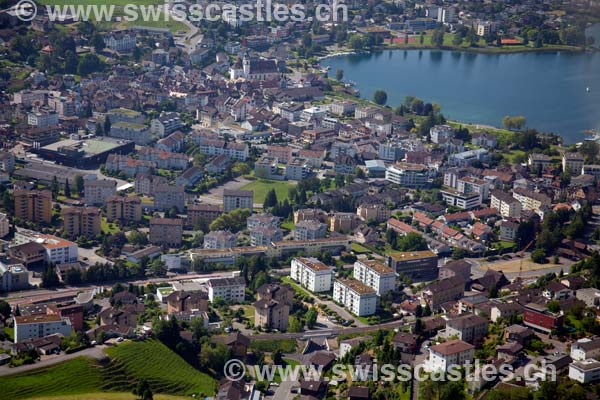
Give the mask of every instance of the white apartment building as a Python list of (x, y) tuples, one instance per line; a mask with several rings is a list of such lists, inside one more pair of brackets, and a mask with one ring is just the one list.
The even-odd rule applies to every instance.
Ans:
[(453, 128), (447, 125), (435, 125), (430, 130), (430, 134), (431, 142), (436, 143), (440, 143), (446, 140), (454, 138), (455, 132)]
[(59, 121), (57, 112), (51, 111), (40, 111), (38, 112), (32, 112), (28, 114), (28, 125), (32, 126), (36, 128), (44, 128), (57, 125)]
[(392, 269), (376, 261), (356, 261), (354, 265), (353, 275), (354, 279), (360, 281), (374, 290), (379, 297), (389, 292), (395, 290), (396, 282), (396, 274)]
[(456, 207), (461, 209), (466, 210), (478, 207), (482, 205), (481, 199), (481, 195), (475, 192), (463, 193), (453, 189), (448, 188), (440, 191), (442, 195), (443, 199), (448, 205)]
[(237, 239), (236, 235), (228, 231), (211, 231), (204, 236), (204, 241), (203, 245), (204, 249), (222, 249), (235, 247), (237, 243)]
[(474, 354), (474, 346), (461, 340), (451, 340), (429, 348), (429, 358), (427, 362), (428, 368), (432, 371), (448, 371), (449, 366), (458, 365), (462, 365), (473, 360)]
[(21, 316), (13, 317), (14, 321), (14, 335), (15, 343), (20, 343), (32, 339), (36, 339), (48, 336), (54, 334), (61, 334), (67, 337), (70, 336), (72, 328), (70, 319), (66, 317), (61, 317), (58, 315), (51, 315), (41, 314), (43, 315)]
[(520, 218), (522, 209), (522, 206), (520, 202), (509, 194), (500, 190), (494, 190), (491, 194), (491, 207), (497, 209), (502, 217), (507, 218)]
[(331, 289), (334, 273), (333, 269), (321, 262), (315, 258), (303, 258), (299, 257), (293, 259), (291, 263), (291, 268), (290, 277), (295, 281), (310, 291), (315, 293), (320, 292), (325, 292)]
[(600, 358), (600, 338), (596, 338), (592, 339), (588, 338), (583, 338), (572, 344), (571, 349), (570, 355), (573, 360), (578, 361), (583, 361), (589, 359), (596, 359)]
[(253, 191), (239, 190), (229, 190), (225, 189), (223, 193), (223, 201), (224, 211), (228, 212), (232, 211), (236, 209), (245, 208), (250, 209), (252, 212), (253, 206)]
[(116, 181), (105, 179), (97, 179), (84, 179), (84, 199), (86, 205), (97, 205), (102, 206), (106, 204), (107, 199), (116, 195)]
[(562, 160), (562, 169), (564, 173), (568, 171), (572, 175), (581, 175), (584, 164), (584, 159), (582, 155), (578, 153), (564, 153)]
[(418, 164), (402, 163), (398, 163), (387, 168), (385, 176), (386, 180), (399, 185), (409, 187), (421, 187), (427, 185), (428, 175), (428, 171), (426, 167)]
[(78, 256), (78, 247), (76, 243), (51, 235), (43, 234), (39, 234), (35, 240), (35, 241), (44, 247), (46, 254), (45, 261), (48, 263), (57, 264), (77, 262)]
[(600, 378), (600, 362), (594, 359), (590, 359), (582, 361), (575, 361), (569, 365), (569, 378), (580, 383), (584, 384), (599, 380)]
[(374, 289), (355, 279), (336, 279), (334, 282), (333, 297), (334, 301), (343, 304), (349, 311), (358, 316), (366, 316), (374, 314), (376, 310), (377, 300), (377, 295)]
[(243, 277), (232, 277), (228, 278), (222, 278), (210, 279), (208, 282), (208, 294), (210, 302), (214, 302), (215, 299), (220, 298), (227, 302), (239, 303), (244, 301), (246, 284)]

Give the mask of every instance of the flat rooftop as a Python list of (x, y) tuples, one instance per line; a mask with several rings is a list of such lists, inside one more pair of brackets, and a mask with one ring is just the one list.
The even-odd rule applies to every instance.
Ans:
[(397, 261), (404, 261), (421, 259), (432, 258), (437, 258), (436, 254), (429, 250), (423, 251), (401, 252), (391, 252), (387, 254)]
[(86, 155), (94, 155), (106, 152), (114, 149), (128, 142), (124, 140), (117, 140), (109, 138), (94, 138), (92, 139), (77, 140), (67, 139), (56, 142), (43, 147), (43, 149), (58, 152), (60, 147), (76, 147), (83, 151)]

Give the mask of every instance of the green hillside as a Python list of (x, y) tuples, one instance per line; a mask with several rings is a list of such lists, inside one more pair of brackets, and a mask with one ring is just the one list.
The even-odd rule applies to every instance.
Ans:
[(111, 360), (100, 364), (95, 360), (85, 357), (80, 357), (49, 367), (4, 377), (0, 377), (0, 400), (13, 400), (46, 397), (57, 397), (72, 396), (76, 399), (86, 399), (86, 395), (101, 392), (121, 392), (114, 395), (128, 397), (123, 392), (130, 392), (138, 379), (146, 379), (155, 393), (178, 395), (204, 394), (211, 395), (216, 392), (216, 382), (209, 376), (196, 370), (175, 353), (158, 341), (149, 340), (142, 342), (125, 342), (105, 350)]

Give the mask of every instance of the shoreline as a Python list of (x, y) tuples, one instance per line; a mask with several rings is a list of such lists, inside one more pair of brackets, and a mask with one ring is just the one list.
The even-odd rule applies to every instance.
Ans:
[(450, 46), (446, 46), (416, 45), (412, 44), (410, 45), (392, 45), (384, 47), (379, 46), (369, 50), (338, 50), (334, 52), (329, 52), (322, 56), (317, 57), (317, 61), (321, 61), (327, 59), (345, 56), (365, 54), (372, 54), (378, 52), (383, 52), (387, 50), (392, 51), (399, 51), (432, 50), (487, 54), (494, 55), (528, 53), (545, 53), (560, 52), (576, 54), (583, 53), (592, 53), (599, 52), (600, 48), (592, 47), (585, 48), (570, 46), (557, 46), (537, 48), (531, 47), (517, 47), (513, 48), (509, 47), (472, 47)]

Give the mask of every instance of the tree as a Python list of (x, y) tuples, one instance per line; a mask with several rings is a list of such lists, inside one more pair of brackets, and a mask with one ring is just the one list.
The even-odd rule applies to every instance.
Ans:
[(373, 96), (373, 100), (376, 104), (381, 105), (385, 105), (387, 102), (387, 94), (384, 90), (378, 89), (380, 90), (376, 90)]
[(76, 175), (74, 179), (74, 182), (75, 190), (78, 194), (82, 194), (84, 191), (84, 180), (82, 176), (80, 175)]
[(151, 400), (153, 399), (153, 395), (150, 386), (146, 380), (145, 379), (141, 379), (137, 384), (133, 391), (133, 394), (137, 396), (139, 398), (143, 400)]
[(11, 314), (11, 308), (9, 304), (5, 301), (4, 300), (0, 300), (0, 317), (4, 318), (2, 319), (7, 319)]
[(306, 312), (305, 317), (306, 325), (309, 329), (313, 329), (316, 323), (317, 319), (317, 313), (313, 306)]
[(278, 203), (277, 195), (275, 189), (271, 189), (267, 194), (265, 200), (263, 204), (263, 209), (267, 209), (276, 206)]
[(71, 192), (69, 184), (68, 178), (66, 178), (65, 183), (64, 194), (66, 198), (70, 198), (71, 196)]
[(545, 250), (541, 249), (542, 248), (534, 250), (531, 254), (531, 260), (535, 263), (541, 264), (545, 264), (547, 262)]
[(555, 313), (559, 312), (560, 310), (560, 304), (555, 300), (548, 302), (546, 305), (549, 311)]
[(103, 128), (104, 132), (108, 135), (111, 129), (111, 122), (109, 116), (106, 116), (105, 119)]
[(439, 47), (443, 46), (444, 41), (444, 37), (445, 31), (444, 27), (440, 27), (434, 31), (431, 41), (434, 46)]
[(337, 69), (336, 72), (336, 80), (341, 81), (343, 81), (342, 80), (344, 76), (344, 70), (342, 69)]
[(504, 127), (509, 130), (521, 130), (525, 125), (526, 121), (526, 117), (522, 116), (508, 116), (508, 115), (503, 118), (502, 122)]
[(91, 43), (94, 48), (97, 52), (101, 51), (105, 48), (105, 44), (104, 40), (101, 35), (97, 32), (96, 32), (92, 35), (91, 42)]
[(105, 63), (95, 54), (91, 53), (88, 53), (80, 59), (77, 69), (79, 75), (85, 76), (94, 72), (102, 71), (105, 67)]
[(42, 273), (41, 280), (41, 287), (46, 288), (52, 288), (57, 286), (61, 283), (54, 267), (50, 266), (47, 266)]
[(51, 190), (54, 196), (55, 196), (58, 194), (59, 190), (59, 185), (58, 180), (56, 174), (53, 178), (51, 185)]
[(404, 236), (396, 239), (396, 249), (403, 252), (410, 251), (418, 251), (427, 250), (427, 243), (423, 237), (419, 234), (411, 232)]

